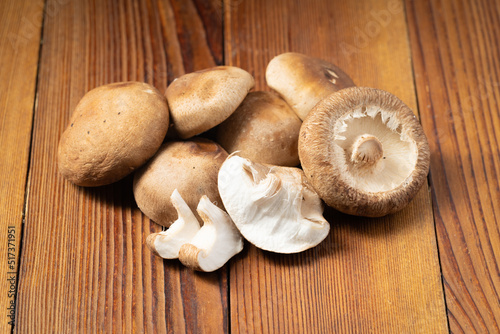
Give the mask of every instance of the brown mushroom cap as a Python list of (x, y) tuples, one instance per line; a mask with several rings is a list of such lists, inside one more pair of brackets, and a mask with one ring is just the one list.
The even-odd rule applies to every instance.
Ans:
[(70, 124), (61, 136), (58, 149), (58, 167), (61, 174), (70, 181), (80, 186), (99, 186), (114, 182), (124, 177), (147, 161), (159, 148), (169, 127), (169, 113), (166, 99), (157, 89), (145, 83), (137, 82), (123, 82), (101, 86), (94, 89), (85, 94), (76, 107), (70, 121)]
[(303, 121), (311, 109), (320, 101), (332, 93), (344, 88), (354, 86), (352, 79), (338, 67), (326, 61), (319, 59), (310, 57), (299, 53), (284, 53), (273, 58), (266, 68), (266, 79), (268, 86), (277, 91)]
[(295, 166), (299, 164), (298, 153), (298, 136), (302, 122), (282, 99), (270, 92), (250, 92), (235, 112), (225, 121), (217, 127), (217, 142), (230, 153), (239, 151), (239, 155), (256, 162), (284, 166)]
[(225, 66), (220, 66), (184, 75), (174, 80), (166, 90), (166, 95), (170, 109), (174, 126), (179, 136), (184, 139), (197, 135), (214, 127), (222, 122), (232, 114), (243, 100), (249, 91), (254, 85), (254, 79), (249, 73), (237, 67)]
[(206, 139), (197, 138), (186, 142), (177, 141), (164, 143), (157, 153), (149, 162), (136, 172), (134, 179), (133, 189), (136, 202), (141, 211), (152, 220), (161, 225), (169, 227), (178, 217), (177, 212), (170, 200), (171, 195), (176, 188), (184, 200), (201, 222), (200, 218), (196, 212), (197, 205), (203, 195), (207, 196), (222, 209), (224, 208), (218, 192), (217, 184), (218, 170), (228, 155), (219, 145)]
[(314, 108), (303, 123), (299, 138), (299, 156), (305, 174), (322, 199), (330, 206), (345, 213), (362, 216), (377, 217), (396, 212), (408, 204), (425, 182), (429, 170), (430, 154), (428, 143), (422, 127), (410, 108), (395, 96), (385, 91), (371, 88), (352, 87), (340, 91), (329, 96)]

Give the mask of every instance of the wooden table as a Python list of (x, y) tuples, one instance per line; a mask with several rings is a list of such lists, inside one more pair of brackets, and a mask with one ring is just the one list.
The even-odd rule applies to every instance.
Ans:
[[(0, 140), (2, 157), (0, 161), (0, 326), (1, 332), (38, 333), (114, 332), (301, 333), (500, 333), (500, 2), (485, 0), (386, 0), (333, 1), (237, 0), (232, 1), (135, 0), (5, 0), (0, 2)], [(78, 188), (58, 176), (56, 161), (57, 143), (78, 100), (91, 88), (114, 81), (135, 80), (151, 83), (162, 92), (173, 79), (187, 72), (222, 64), (239, 66), (256, 76), (256, 90), (267, 90), (264, 76), (266, 65), (274, 56), (287, 51), (301, 52), (333, 62), (349, 73), (357, 85), (382, 88), (396, 94), (418, 114), (432, 147), (430, 181), (403, 212), (378, 219), (351, 218), (326, 207), (325, 214), (331, 225), (331, 235), (316, 248), (297, 255), (279, 255), (261, 251), (247, 243), (245, 250), (220, 271), (209, 274), (194, 273), (173, 261), (164, 261), (152, 255), (144, 244), (146, 236), (161, 229), (141, 214), (133, 199), (130, 176), (114, 185), (90, 189)]]

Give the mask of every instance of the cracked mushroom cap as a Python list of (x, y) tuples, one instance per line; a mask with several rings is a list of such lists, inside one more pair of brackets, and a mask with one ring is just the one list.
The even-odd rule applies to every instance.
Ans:
[(167, 259), (175, 259), (179, 257), (179, 251), (182, 245), (191, 241), (196, 234), (200, 229), (200, 225), (196, 217), (183, 199), (179, 192), (175, 189), (170, 198), (172, 203), (178, 214), (177, 220), (171, 224), (168, 230), (152, 234), (147, 237), (146, 243), (148, 247), (152, 252), (161, 257)]
[(304, 174), (300, 168), (272, 166), (255, 163), (245, 158), (234, 155), (230, 155), (220, 169), (218, 181), (219, 191), (226, 210), (245, 239), (261, 249), (278, 253), (296, 253), (306, 250), (315, 246), (325, 239), (329, 232), (330, 227), (328, 222), (322, 216), (323, 210), (322, 201), (306, 179)]
[(198, 205), (197, 210), (204, 222), (203, 226), (189, 242), (182, 245), (179, 251), (179, 260), (186, 266), (193, 269), (208, 272), (214, 271), (220, 268), (231, 258), (243, 249), (243, 240), (241, 235), (228, 214), (213, 204), (207, 196), (203, 196)]
[(344, 88), (355, 86), (351, 78), (338, 67), (326, 61), (316, 58), (311, 57), (298, 53), (284, 53), (273, 58), (268, 65), (266, 71), (266, 79), (268, 86), (277, 92), (292, 108), (302, 121), (303, 121), (311, 109), (320, 101), (332, 93)]
[(177, 212), (169, 199), (175, 188), (201, 222), (195, 211), (200, 198), (205, 194), (217, 203), (219, 207), (224, 208), (218, 192), (217, 181), (219, 168), (228, 156), (226, 151), (216, 143), (206, 139), (198, 138), (189, 141), (178, 141), (168, 142), (162, 145), (154, 157), (146, 164), (138, 170), (134, 176), (133, 191), (136, 202), (140, 210), (147, 216), (158, 224), (168, 227), (177, 217)]
[(166, 95), (169, 106), (174, 127), (180, 138), (186, 139), (211, 129), (225, 120), (233, 113), (254, 85), (254, 80), (251, 74), (237, 67), (225, 66), (219, 66), (183, 75), (173, 81), (166, 90)]
[(271, 92), (258, 91), (249, 93), (234, 113), (217, 128), (217, 141), (229, 154), (239, 150), (238, 154), (255, 162), (284, 166), (295, 166), (299, 165), (298, 150), (298, 136), (302, 122), (290, 108), (286, 102)]
[(310, 113), (304, 122), (299, 137), (299, 155), (303, 169), (308, 179), (326, 204), (342, 212), (359, 216), (378, 217), (398, 211), (408, 204), (425, 182), (429, 170), (430, 154), (428, 143), (422, 127), (410, 108), (395, 96), (385, 91), (371, 88), (354, 87), (348, 88), (331, 95), (316, 106)]

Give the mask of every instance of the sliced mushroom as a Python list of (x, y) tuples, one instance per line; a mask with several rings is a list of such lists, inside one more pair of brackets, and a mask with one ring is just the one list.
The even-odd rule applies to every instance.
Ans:
[(230, 153), (238, 151), (240, 155), (256, 162), (284, 166), (295, 166), (299, 164), (298, 153), (298, 136), (302, 122), (282, 99), (270, 92), (250, 92), (234, 113), (217, 128), (217, 142)]
[(191, 241), (196, 234), (200, 229), (199, 223), (196, 217), (183, 199), (179, 192), (175, 189), (171, 196), (171, 202), (175, 208), (178, 214), (178, 219), (165, 231), (149, 235), (146, 241), (149, 248), (152, 252), (161, 257), (167, 259), (175, 259), (179, 257), (179, 251), (182, 245)]
[(330, 63), (320, 59), (314, 58), (298, 53), (284, 53), (273, 58), (268, 65), (266, 71), (266, 79), (268, 86), (277, 91), (303, 121), (311, 109), (320, 101), (332, 93), (344, 88), (354, 86), (352, 79), (338, 67)]
[(191, 209), (195, 210), (200, 198), (205, 194), (217, 202), (222, 209), (224, 207), (218, 193), (217, 182), (218, 172), (227, 155), (224, 149), (217, 144), (206, 139), (197, 138), (186, 142), (177, 141), (164, 143), (154, 157), (140, 169), (136, 173), (134, 177), (133, 190), (136, 202), (141, 211), (152, 220), (161, 225), (168, 227), (177, 218), (177, 212), (168, 199), (174, 190), (177, 189)]
[(228, 214), (212, 203), (207, 196), (203, 196), (198, 204), (197, 211), (204, 221), (204, 225), (196, 234), (190, 242), (181, 246), (179, 253), (179, 259), (184, 265), (193, 269), (208, 272), (214, 271), (220, 268), (231, 258), (243, 249), (243, 239)]
[(220, 195), (227, 211), (244, 238), (256, 246), (262, 249), (279, 253), (297, 253), (315, 246), (325, 239), (329, 231), (329, 223), (322, 217), (323, 207), (320, 199), (314, 190), (307, 181), (302, 171), (297, 168), (272, 166), (255, 163), (245, 158), (234, 155), (230, 155), (220, 169), (218, 181)]
[(180, 137), (185, 139), (209, 130), (222, 122), (232, 114), (243, 100), (249, 91), (254, 85), (254, 79), (249, 73), (237, 67), (225, 66), (220, 66), (184, 75), (173, 81), (165, 91), (175, 130)]
[(307, 117), (302, 126), (299, 139), (299, 155), (303, 169), (308, 179), (326, 204), (348, 214), (373, 217), (383, 216), (400, 210), (408, 204), (425, 182), (429, 170), (430, 152), (426, 137), (420, 124), (410, 108), (395, 96), (385, 91), (369, 88), (354, 87), (345, 89), (331, 95), (316, 106)]

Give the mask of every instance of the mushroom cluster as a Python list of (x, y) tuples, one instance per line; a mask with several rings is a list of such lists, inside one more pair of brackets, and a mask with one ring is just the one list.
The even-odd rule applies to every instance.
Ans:
[(285, 53), (273, 58), (266, 68), (266, 82), (273, 91), (253, 91), (254, 79), (251, 74), (237, 67), (220, 66), (180, 76), (169, 85), (164, 95), (148, 84), (136, 82), (115, 83), (95, 88), (82, 98), (59, 142), (58, 163), (61, 175), (79, 186), (99, 186), (118, 181), (134, 171), (133, 192), (138, 208), (153, 221), (168, 229), (148, 236), (146, 243), (153, 253), (165, 259), (177, 259), (192, 270), (215, 271), (243, 249), (243, 239), (264, 250), (279, 253), (298, 253), (317, 245), (327, 237), (330, 227), (323, 215), (323, 203), (345, 213), (371, 217), (381, 216), (399, 211), (410, 202), (425, 181), (429, 167), (430, 153), (424, 132), (412, 111), (399, 99), (388, 92), (371, 88), (356, 87), (350, 77), (338, 67), (328, 62), (297, 53)]

